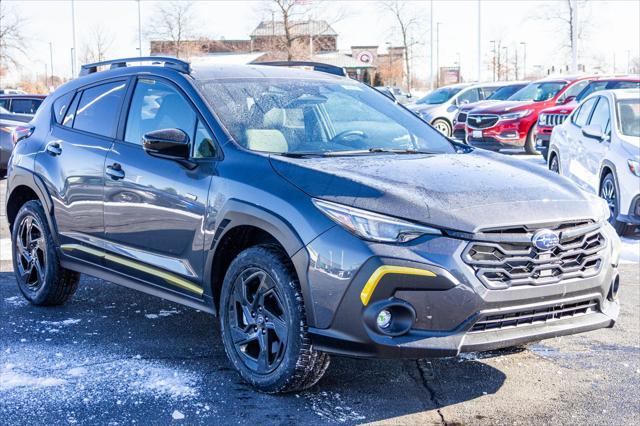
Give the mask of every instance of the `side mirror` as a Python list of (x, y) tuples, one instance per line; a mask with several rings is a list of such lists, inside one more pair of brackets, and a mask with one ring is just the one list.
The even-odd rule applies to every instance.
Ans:
[(149, 132), (143, 135), (143, 149), (150, 155), (157, 157), (175, 160), (188, 160), (190, 153), (189, 136), (181, 129), (172, 128), (170, 129), (162, 129)]
[(583, 127), (582, 128), (582, 134), (586, 137), (594, 139), (601, 141), (605, 140), (606, 137), (601, 128), (597, 125), (590, 124)]

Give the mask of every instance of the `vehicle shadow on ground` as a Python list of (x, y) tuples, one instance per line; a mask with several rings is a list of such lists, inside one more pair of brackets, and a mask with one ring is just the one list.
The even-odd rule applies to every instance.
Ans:
[[(318, 384), (306, 392), (276, 396), (256, 392), (240, 378), (227, 361), (220, 337), (216, 317), (89, 277), (84, 278), (73, 300), (61, 307), (34, 307), (23, 300), (11, 272), (0, 273), (0, 317), (3, 347), (11, 350), (5, 361), (22, 368), (19, 360), (28, 357), (44, 364), (54, 356), (65, 361), (65, 369), (90, 368), (90, 372), (81, 377), (67, 378), (69, 393), (64, 387), (56, 391), (56, 399), (62, 399), (66, 406), (77, 406), (80, 413), (88, 395), (100, 395), (96, 400), (109, 405), (118, 403), (118, 408), (99, 406), (93, 407), (91, 419), (99, 422), (117, 420), (120, 413), (130, 413), (126, 418), (165, 422), (167, 417), (159, 417), (158, 401), (165, 397), (172, 406), (180, 401), (183, 413), (202, 411), (202, 404), (210, 406), (217, 418), (244, 423), (260, 418), (263, 425), (305, 421), (349, 424), (392, 419), (433, 410), (433, 419), (438, 420), (438, 409), (497, 392), (505, 382), (505, 373), (481, 361), (497, 353), (431, 360), (364, 360), (334, 357), (327, 373)], [(9, 393), (29, 392), (28, 387), (0, 392), (3, 399)], [(148, 387), (140, 376), (141, 369), (145, 375), (156, 374)], [(136, 401), (128, 400), (122, 395), (135, 395)], [(149, 408), (144, 408), (145, 398), (149, 398)]]

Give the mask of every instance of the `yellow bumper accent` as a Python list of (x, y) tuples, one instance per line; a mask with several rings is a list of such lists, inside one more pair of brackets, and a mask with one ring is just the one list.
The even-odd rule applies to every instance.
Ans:
[(148, 266), (144, 264), (107, 253), (103, 251), (94, 249), (77, 244), (67, 244), (60, 247), (64, 251), (71, 251), (78, 250), (122, 265), (134, 269), (163, 279), (170, 284), (187, 290), (201, 296), (203, 293), (203, 289), (189, 281), (177, 276), (154, 267)]
[(360, 296), (362, 302), (365, 307), (368, 304), (378, 284), (382, 277), (388, 274), (396, 274), (413, 275), (431, 277), (436, 277), (437, 275), (429, 270), (398, 266), (383, 265), (376, 269), (368, 280), (363, 289)]

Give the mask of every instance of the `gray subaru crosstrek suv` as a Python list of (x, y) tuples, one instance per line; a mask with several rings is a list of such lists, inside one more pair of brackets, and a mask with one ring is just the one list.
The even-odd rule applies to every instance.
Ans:
[(242, 377), (265, 393), (303, 390), (317, 383), (329, 365), (329, 354), (359, 357), (404, 358), (455, 356), (461, 352), (489, 350), (547, 338), (613, 326), (617, 317), (619, 239), (607, 221), (607, 203), (583, 192), (567, 180), (540, 167), (515, 159), (454, 143), (407, 110), (373, 89), (341, 75), (343, 70), (311, 63), (320, 72), (267, 65), (193, 67), (178, 59), (153, 57), (116, 60), (83, 66), (82, 76), (62, 86), (46, 99), (29, 126), (22, 130), (9, 163), (7, 216), (12, 234), (13, 263), (19, 290), (35, 305), (60, 305), (74, 295), (81, 272), (220, 316), (222, 342), (229, 358)]

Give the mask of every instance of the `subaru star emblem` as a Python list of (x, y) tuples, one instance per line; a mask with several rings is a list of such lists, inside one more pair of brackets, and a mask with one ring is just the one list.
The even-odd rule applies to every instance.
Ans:
[(558, 235), (554, 232), (550, 230), (546, 229), (542, 229), (535, 233), (532, 238), (532, 242), (535, 247), (541, 250), (547, 251), (552, 249), (559, 244), (559, 239)]

